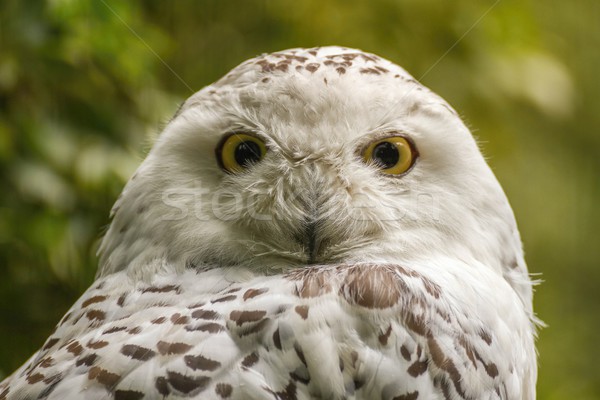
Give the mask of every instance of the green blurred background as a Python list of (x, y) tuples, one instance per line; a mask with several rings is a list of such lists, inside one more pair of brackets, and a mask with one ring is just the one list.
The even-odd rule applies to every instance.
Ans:
[(397, 62), (455, 106), (473, 130), (512, 203), (519, 222), (531, 272), (541, 275), (544, 283), (536, 289), (535, 306), (539, 316), (550, 325), (539, 336), (540, 369), (538, 391), (540, 399), (600, 399), (600, 317), (600, 242), (598, 205), (600, 198), (600, 1), (504, 0), (495, 1), (397, 0), (357, 1), (226, 0), (129, 2), (112, 0), (70, 1), (1, 0), (0, 13), (0, 377), (8, 375), (39, 347), (62, 315), (93, 280), (96, 266), (95, 249), (108, 221), (109, 208), (167, 120), (185, 98), (250, 56), (292, 47), (337, 44), (364, 49)]

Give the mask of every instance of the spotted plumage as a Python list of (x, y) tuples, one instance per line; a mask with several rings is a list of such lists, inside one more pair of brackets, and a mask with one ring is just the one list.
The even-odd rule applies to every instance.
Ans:
[(39, 351), (0, 386), (0, 399), (323, 399), (535, 399), (536, 368), (531, 288), (514, 219), (508, 203), (469, 133), (450, 106), (399, 67), (374, 55), (342, 47), (291, 50), (261, 56), (243, 63), (219, 81), (192, 96), (178, 111), (115, 205), (111, 225), (102, 243), (98, 278), (63, 318)]

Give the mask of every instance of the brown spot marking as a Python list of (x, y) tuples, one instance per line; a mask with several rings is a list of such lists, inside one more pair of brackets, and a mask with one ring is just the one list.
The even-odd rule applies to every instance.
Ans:
[(297, 396), (296, 391), (297, 390), (296, 385), (293, 381), (290, 381), (283, 391), (275, 392), (269, 388), (267, 387), (263, 387), (266, 391), (270, 393), (278, 400), (297, 400)]
[(271, 72), (274, 70), (275, 66), (275, 64), (273, 63), (271, 63), (264, 59), (262, 59), (257, 61), (256, 60), (256, 64), (261, 66), (261, 71), (264, 73)]
[(386, 331), (386, 332), (379, 335), (378, 339), (381, 344), (385, 346), (386, 345), (387, 345), (389, 337), (390, 337), (392, 330), (391, 324)]
[(78, 341), (73, 341), (66, 348), (68, 352), (76, 356), (79, 356), (83, 350), (83, 348)]
[(160, 293), (175, 292), (179, 293), (180, 291), (180, 286), (176, 285), (167, 285), (163, 286), (151, 286), (142, 290), (142, 293)]
[(403, 345), (402, 344), (400, 351), (402, 356), (406, 361), (410, 361), (411, 357), (410, 353), (407, 348)]
[(355, 53), (351, 54), (342, 54), (340, 55), (343, 59), (347, 61), (351, 61), (355, 59), (357, 56), (357, 54)]
[(488, 364), (484, 364), (487, 373), (491, 378), (495, 378), (498, 374), (498, 369), (495, 363), (492, 363)]
[(381, 72), (374, 68), (362, 68), (358, 71), (362, 74), (367, 74), (380, 75), (381, 73)]
[(231, 385), (226, 383), (217, 383), (215, 390), (216, 394), (220, 396), (221, 398), (225, 399), (230, 397), (232, 393), (233, 389)]
[(171, 343), (163, 341), (159, 341), (156, 346), (158, 350), (162, 355), (183, 354), (190, 350), (193, 346), (184, 343), (178, 342)]
[(310, 298), (324, 295), (332, 291), (331, 278), (332, 273), (327, 271), (320, 271), (314, 268), (309, 268), (289, 273), (285, 277), (294, 281), (301, 281), (299, 287), (296, 287), (296, 296), (303, 298)]
[(88, 373), (88, 379), (97, 381), (104, 386), (110, 391), (118, 382), (122, 378), (117, 374), (115, 374), (108, 371), (99, 367), (95, 366), (90, 369)]
[(437, 299), (440, 297), (441, 291), (441, 287), (429, 279), (421, 275), (421, 279), (427, 292), (431, 295)]
[(191, 393), (192, 391), (201, 390), (206, 387), (210, 380), (210, 377), (201, 376), (195, 377), (187, 376), (171, 371), (167, 372), (168, 381), (172, 387), (182, 393), (187, 394)]
[(414, 392), (407, 393), (399, 396), (395, 396), (392, 400), (414, 400), (418, 399), (419, 393), (418, 391), (414, 391)]
[(54, 366), (54, 359), (50, 356), (46, 357), (45, 357), (37, 364), (42, 368), (47, 368), (52, 366), (53, 364)]
[(290, 62), (289, 60), (285, 60), (278, 63), (277, 64), (275, 68), (277, 70), (279, 70), (283, 72), (287, 72)]
[(180, 315), (182, 314), (176, 313), (172, 315), (170, 319), (173, 324), (178, 325), (183, 325), (188, 323), (189, 321), (189, 317), (185, 316)]
[(190, 368), (195, 371), (200, 369), (206, 371), (213, 371), (222, 365), (220, 362), (207, 358), (201, 355), (185, 355), (184, 360), (185, 364)]
[(106, 330), (101, 334), (109, 334), (118, 332), (123, 331), (127, 329), (127, 327), (114, 327), (107, 330)]
[(319, 69), (320, 65), (319, 63), (308, 63), (305, 68), (310, 72), (313, 73), (317, 71)]
[(405, 323), (408, 329), (422, 336), (426, 336), (429, 331), (422, 316), (418, 316), (411, 312), (409, 312), (405, 317)]
[(159, 393), (160, 394), (164, 396), (165, 396), (169, 395), (170, 391), (168, 387), (167, 381), (166, 378), (162, 377), (158, 377), (155, 382), (155, 387)]
[(234, 300), (238, 297), (235, 295), (229, 295), (211, 301), (211, 303), (227, 302), (230, 301)]
[(398, 303), (401, 294), (400, 285), (401, 281), (389, 268), (365, 268), (350, 268), (339, 290), (339, 295), (343, 297), (351, 304), (356, 304), (371, 309), (375, 308), (379, 309), (392, 307)]
[(383, 73), (387, 73), (390, 71), (380, 66), (375, 66), (376, 69)]
[(139, 400), (143, 398), (145, 394), (142, 392), (131, 390), (116, 390), (114, 394), (114, 399), (117, 400)]
[(413, 270), (403, 268), (403, 267), (395, 265), (393, 268), (397, 273), (410, 277), (416, 278), (420, 278), (420, 279), (424, 278), (421, 274)]
[(268, 81), (271, 80), (267, 77), (264, 78), (260, 81), (264, 83), (270, 82)]
[(104, 287), (106, 282), (104, 281), (102, 281), (98, 283), (94, 289), (96, 290), (100, 290)]
[(422, 361), (415, 361), (407, 370), (407, 371), (411, 376), (416, 377), (426, 372), (428, 367), (428, 364), (426, 360)]
[(132, 328), (128, 330), (127, 329), (127, 333), (131, 335), (135, 335), (139, 334), (142, 330), (142, 328), (138, 326)]
[(308, 318), (309, 306), (305, 305), (299, 306), (301, 305), (299, 305), (295, 307), (295, 312), (302, 317), (302, 319), (306, 320)]
[[(445, 380), (441, 380), (440, 386), (441, 386), (442, 391), (445, 400), (452, 400), (452, 398), (450, 394), (450, 390), (448, 382)], [(435, 380), (434, 383), (436, 383)]]
[(314, 57), (318, 54), (316, 50), (312, 50), (308, 51), (308, 53)]
[(363, 60), (368, 61), (376, 62), (377, 61), (380, 59), (379, 57), (371, 54), (372, 55), (368, 55), (364, 53), (357, 53)]
[(278, 328), (274, 331), (273, 336), (273, 340), (274, 344), (277, 349), (282, 350), (281, 340), (279, 330), (279, 328)]
[(495, 363), (486, 364), (485, 360), (481, 356), (464, 337), (459, 337), (459, 343), (464, 347), (468, 357), (470, 358), (474, 366), (476, 367), (476, 363), (474, 358), (480, 361), (483, 365), (488, 375), (493, 378), (498, 375), (498, 369)]
[(87, 343), (86, 347), (93, 349), (99, 349), (104, 347), (108, 345), (109, 343), (106, 341), (101, 340), (95, 341), (91, 340)]
[(94, 321), (94, 320), (98, 321), (102, 321), (105, 319), (106, 315), (104, 311), (98, 310), (90, 310), (86, 313), (86, 317), (90, 320)]
[(447, 322), (450, 323), (452, 322), (451, 316), (447, 313), (438, 308), (435, 308), (436, 313), (443, 319)]
[(460, 385), (460, 383), (462, 378), (458, 370), (452, 360), (447, 357), (443, 352), (439, 345), (432, 335), (430, 334), (427, 339), (429, 349), (431, 356), (431, 358), (437, 367), (447, 372), (454, 385), (455, 388), (459, 395), (464, 398), (466, 397), (464, 392)]
[(237, 326), (241, 326), (243, 324), (247, 322), (255, 322), (260, 320), (266, 315), (266, 311), (259, 310), (251, 311), (236, 311), (231, 312), (229, 317), (232, 321), (236, 322)]
[(296, 62), (302, 63), (306, 62), (308, 59), (307, 57), (285, 54), (284, 57), (289, 60), (298, 61)]
[(256, 324), (253, 325), (248, 329), (243, 330), (240, 335), (241, 337), (250, 335), (259, 332), (266, 327), (271, 320), (269, 318), (265, 318)]
[(220, 315), (216, 312), (211, 310), (196, 310), (191, 313), (192, 318), (198, 319), (211, 320), (215, 320), (219, 319)]
[(467, 356), (474, 366), (476, 367), (475, 351), (472, 346), (466, 339), (464, 336), (460, 336), (458, 340), (459, 344), (463, 347), (465, 351)]
[(479, 332), (479, 336), (489, 345), (491, 345), (492, 341), (492, 338), (488, 331), (484, 331), (483, 330)]
[(343, 67), (337, 67), (336, 70), (338, 73), (338, 74), (342, 75), (346, 73), (346, 69)]
[(49, 349), (55, 345), (59, 340), (58, 338), (49, 338), (46, 342), (42, 349), (42, 350), (46, 350)]
[(203, 302), (199, 302), (201, 303), (196, 303), (192, 305), (190, 305), (186, 308), (190, 309), (194, 309), (199, 308), (204, 306), (206, 304)]
[(47, 398), (54, 389), (62, 380), (62, 375), (60, 374), (54, 374), (44, 379), (44, 384), (45, 382), (46, 386), (39, 395), (38, 398), (40, 399)]
[(99, 357), (95, 354), (93, 353), (81, 358), (77, 360), (75, 365), (78, 366), (84, 365), (87, 366), (92, 366), (98, 358)]
[(147, 361), (155, 356), (156, 354), (152, 349), (147, 348), (132, 344), (126, 344), (121, 347), (120, 352), (124, 355), (136, 360)]
[(98, 295), (90, 298), (83, 302), (81, 308), (84, 308), (90, 305), (91, 304), (102, 302), (105, 300), (106, 300), (107, 296), (99, 295)]
[(265, 293), (270, 289), (266, 288), (261, 288), (259, 289), (249, 289), (245, 292), (243, 296), (243, 300), (245, 301), (249, 299), (253, 298)]
[(28, 383), (33, 384), (34, 384), (43, 380), (45, 377), (44, 375), (40, 373), (35, 373), (37, 374), (28, 375), (26, 379)]
[(200, 331), (207, 332), (213, 334), (219, 333), (220, 332), (225, 331), (225, 329), (222, 325), (215, 323), (208, 323), (195, 327), (187, 326), (185, 327), (186, 331), (192, 332), (195, 331)]
[(157, 318), (151, 321), (152, 324), (161, 324), (165, 322), (167, 320), (166, 317), (161, 317)]
[(117, 301), (117, 305), (120, 307), (123, 307), (125, 300), (127, 296), (127, 293), (123, 293), (118, 299)]
[(255, 351), (244, 358), (241, 363), (243, 367), (247, 367), (248, 368), (252, 366), (258, 362), (259, 358), (258, 354)]

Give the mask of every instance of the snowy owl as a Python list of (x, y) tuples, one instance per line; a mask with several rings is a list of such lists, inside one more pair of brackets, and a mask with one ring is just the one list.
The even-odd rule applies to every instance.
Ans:
[(0, 399), (386, 399), (534, 399), (537, 370), (532, 289), (514, 216), (503, 192), (469, 132), (453, 108), (395, 64), (370, 53), (339, 47), (288, 50), (256, 57), (241, 64), (218, 81), (190, 97), (163, 130), (150, 153), (127, 184), (112, 211), (112, 221), (100, 247), (97, 279), (61, 320), (42, 348), (0, 386)]

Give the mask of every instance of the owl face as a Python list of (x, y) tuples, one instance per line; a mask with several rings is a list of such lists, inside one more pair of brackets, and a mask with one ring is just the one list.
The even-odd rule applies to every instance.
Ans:
[(113, 221), (101, 248), (101, 275), (126, 268), (135, 276), (151, 275), (161, 270), (180, 269), (196, 265), (225, 267), (240, 264), (269, 273), (303, 265), (366, 261), (404, 263), (436, 256), (469, 259), (500, 271), (510, 266), (524, 268), (517, 229), (508, 202), (469, 132), (451, 107), (399, 67), (376, 56), (344, 48), (330, 47), (315, 49), (298, 49), (261, 56), (243, 63), (219, 81), (190, 97), (171, 121), (115, 205)]

